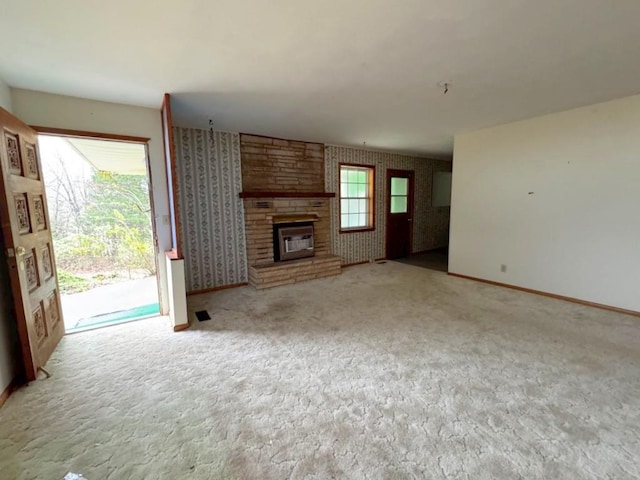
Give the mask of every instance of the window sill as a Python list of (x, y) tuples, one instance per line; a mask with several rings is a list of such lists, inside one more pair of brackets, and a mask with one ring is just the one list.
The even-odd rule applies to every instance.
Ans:
[(357, 233), (375, 231), (375, 227), (362, 227), (364, 228), (344, 229), (340, 229), (339, 232), (341, 234)]

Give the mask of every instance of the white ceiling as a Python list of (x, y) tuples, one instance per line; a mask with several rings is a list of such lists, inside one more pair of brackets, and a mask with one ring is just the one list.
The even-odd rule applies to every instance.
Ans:
[[(10, 86), (114, 102), (159, 107), (163, 92), (173, 93), (175, 124), (208, 128), (208, 119), (213, 117), (215, 129), (262, 134), (320, 142), (354, 145), (449, 157), (455, 133), (640, 93), (640, 0), (386, 0), (216, 0), (59, 0), (55, 1), (3, 0), (0, 16), (0, 74)], [(438, 82), (452, 80), (451, 92), (444, 96)]]
[(65, 140), (88, 162), (95, 168), (100, 171), (104, 171), (126, 175), (146, 175), (146, 150), (144, 145), (136, 143), (123, 142), (71, 137), (66, 137)]

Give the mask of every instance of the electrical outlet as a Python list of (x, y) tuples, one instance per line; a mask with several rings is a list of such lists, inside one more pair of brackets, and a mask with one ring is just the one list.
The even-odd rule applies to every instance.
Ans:
[(507, 265), (503, 264), (501, 266), (501, 272), (505, 273), (506, 271), (507, 273)]

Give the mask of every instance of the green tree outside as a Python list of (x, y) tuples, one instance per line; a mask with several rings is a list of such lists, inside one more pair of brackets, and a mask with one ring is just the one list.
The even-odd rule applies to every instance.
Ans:
[[(62, 225), (52, 225), (58, 268), (63, 273), (59, 279), (62, 291), (73, 292), (85, 290), (103, 282), (107, 278), (117, 276), (125, 270), (131, 279), (133, 273), (142, 271), (148, 275), (154, 275), (156, 271), (151, 223), (151, 212), (147, 179), (145, 175), (126, 175), (102, 171), (94, 171), (87, 186), (87, 194), (85, 200), (77, 210), (76, 232), (69, 231)], [(77, 279), (86, 278), (88, 274), (93, 281), (83, 282)]]

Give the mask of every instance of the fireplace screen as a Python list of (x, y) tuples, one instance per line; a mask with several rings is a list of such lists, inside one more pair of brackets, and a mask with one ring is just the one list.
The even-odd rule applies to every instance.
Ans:
[(284, 224), (274, 225), (274, 257), (275, 261), (281, 261), (313, 256), (314, 254), (313, 229), (313, 223)]

